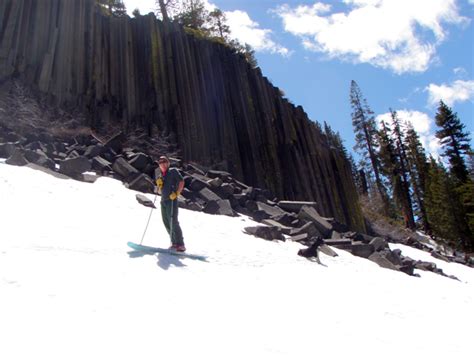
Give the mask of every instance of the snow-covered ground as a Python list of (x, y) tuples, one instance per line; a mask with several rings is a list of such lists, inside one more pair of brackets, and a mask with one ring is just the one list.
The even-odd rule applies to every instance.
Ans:
[[(243, 227), (256, 224), (246, 217), (213, 216), (180, 209), (180, 220), (189, 252), (209, 255), (208, 263), (166, 255), (134, 255), (126, 245), (127, 241), (140, 242), (150, 210), (136, 202), (135, 192), (124, 188), (120, 182), (103, 177), (93, 184), (56, 178), (44, 172), (25, 167), (13, 167), (0, 162), (0, 354), (217, 354), (290, 354), (467, 354), (472, 351), (471, 324), (474, 317), (474, 269), (433, 259), (427, 253), (401, 245), (390, 245), (415, 259), (433, 261), (447, 273), (457, 276), (461, 282), (427, 272), (417, 271), (419, 278), (381, 268), (369, 261), (339, 250), (336, 259), (321, 254), (322, 266), (297, 256), (300, 244), (288, 242), (267, 242), (242, 233)], [(167, 247), (169, 243), (159, 213), (155, 210), (143, 244)]]

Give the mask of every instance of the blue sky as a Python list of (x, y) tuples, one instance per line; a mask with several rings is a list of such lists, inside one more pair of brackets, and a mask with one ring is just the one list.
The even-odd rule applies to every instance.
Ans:
[[(340, 134), (350, 152), (354, 144), (349, 96), (350, 81), (355, 79), (378, 119), (387, 117), (390, 107), (398, 112), (400, 118), (411, 121), (417, 130), (427, 151), (436, 155), (439, 149), (434, 133), (437, 128), (434, 121), (437, 105), (440, 99), (452, 107), (474, 138), (474, 0), (345, 0), (341, 1), (275, 0), (206, 0), (207, 6), (216, 6), (225, 12), (234, 37), (253, 46), (256, 51), (256, 57), (264, 75), (275, 85), (279, 87), (294, 104), (303, 106), (310, 119), (327, 123)], [(136, 7), (144, 14), (156, 8), (154, 0), (124, 0), (130, 13)]]

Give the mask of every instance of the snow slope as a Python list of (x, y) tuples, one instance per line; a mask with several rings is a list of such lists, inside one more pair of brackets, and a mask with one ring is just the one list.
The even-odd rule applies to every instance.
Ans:
[[(136, 202), (134, 192), (125, 188), (117, 181), (101, 177), (94, 185), (56, 177), (27, 167), (13, 167), (0, 162), (0, 354), (304, 354), (468, 354), (471, 348), (469, 320), (474, 319), (474, 270), (460, 265), (434, 260), (446, 273), (456, 275), (462, 282), (419, 270), (419, 278), (381, 268), (369, 261), (339, 250), (336, 259), (321, 254), (322, 266), (297, 256), (298, 243), (267, 242), (242, 233), (243, 227), (256, 224), (246, 217), (213, 216), (180, 209), (180, 220), (189, 252), (209, 255), (209, 263), (166, 255), (138, 255), (129, 251), (127, 241), (139, 242), (150, 210)], [(144, 244), (167, 247), (169, 243), (158, 211), (154, 211)], [(391, 245), (402, 249), (404, 254), (422, 260), (432, 260), (428, 254), (405, 246)]]

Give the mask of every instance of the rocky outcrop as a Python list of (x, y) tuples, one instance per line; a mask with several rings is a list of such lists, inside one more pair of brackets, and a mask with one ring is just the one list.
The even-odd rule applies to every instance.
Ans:
[[(327, 217), (332, 217), (355, 230), (361, 231), (365, 229), (348, 163), (338, 149), (332, 149), (327, 137), (316, 122), (309, 120), (302, 107), (291, 104), (262, 74), (260, 70), (251, 68), (244, 58), (222, 44), (196, 38), (174, 24), (165, 25), (151, 14), (134, 18), (116, 18), (104, 16), (92, 0), (2, 0), (0, 6), (0, 80), (14, 76), (37, 88), (62, 107), (83, 108), (89, 118), (89, 125), (98, 130), (106, 130), (111, 127), (127, 132), (136, 127), (145, 128), (150, 134), (157, 128), (161, 134), (175, 136), (184, 161), (200, 163), (227, 171), (245, 184), (271, 190), (279, 199), (317, 201), (318, 214)], [(95, 160), (94, 164), (110, 169), (106, 162)]]

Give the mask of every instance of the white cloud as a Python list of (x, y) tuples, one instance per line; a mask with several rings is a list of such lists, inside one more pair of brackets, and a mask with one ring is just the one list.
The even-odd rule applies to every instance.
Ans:
[(145, 15), (151, 12), (155, 13), (155, 12), (158, 7), (155, 3), (155, 0), (125, 0), (123, 1), (127, 9), (127, 13), (131, 16), (132, 12), (136, 9), (138, 8), (139, 9), (141, 14)]
[(246, 43), (252, 46), (255, 51), (266, 51), (272, 53), (277, 53), (283, 56), (287, 56), (290, 55), (290, 50), (275, 42), (271, 39), (272, 31), (269, 29), (262, 29), (257, 22), (253, 21), (246, 12), (238, 10), (225, 12), (227, 19), (227, 24), (229, 25), (231, 32), (231, 36), (244, 44)]
[(455, 0), (343, 0), (350, 8), (349, 12), (331, 12), (331, 6), (317, 1), (312, 5), (301, 5), (293, 8), (288, 5), (283, 5), (274, 10), (283, 21), (285, 30), (301, 38), (304, 47), (309, 50), (321, 52), (333, 57), (365, 63), (391, 70), (397, 73), (425, 71), (432, 62), (436, 61), (436, 46), (446, 38), (446, 31), (443, 27), (444, 24), (462, 24), (470, 21), (459, 14)]
[(431, 84), (424, 89), (429, 92), (428, 103), (431, 107), (436, 107), (441, 99), (443, 102), (449, 106), (452, 106), (454, 103), (466, 101), (474, 99), (474, 80), (465, 81), (461, 80), (455, 80), (451, 85), (443, 84), (439, 85)]
[[(427, 154), (431, 154), (436, 158), (440, 156), (441, 151), (439, 141), (435, 136), (434, 127), (434, 121), (425, 113), (419, 111), (409, 110), (397, 110), (397, 117), (403, 122), (410, 122), (415, 130), (418, 134), (421, 142)], [(376, 120), (379, 124), (383, 121), (390, 126), (392, 125), (391, 113), (389, 112), (377, 116)]]

